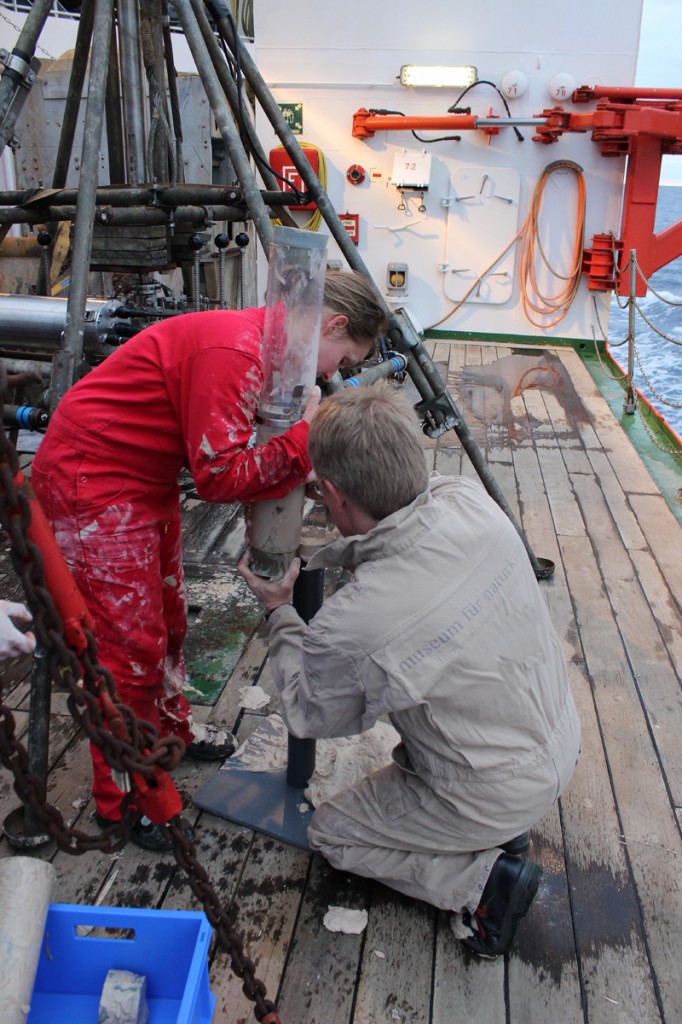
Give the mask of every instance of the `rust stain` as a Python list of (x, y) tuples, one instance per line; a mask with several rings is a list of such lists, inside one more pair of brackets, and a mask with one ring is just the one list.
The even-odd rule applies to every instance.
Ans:
[(551, 351), (540, 354), (513, 352), (489, 364), (464, 367), (447, 375), (447, 382), (460, 403), (475, 420), (489, 425), (506, 426), (509, 431), (509, 440), (512, 445), (531, 436), (531, 422), (526, 411), (519, 416), (512, 401), (530, 390), (551, 391), (563, 409), (567, 420), (573, 427), (588, 420), (587, 414), (561, 361)]

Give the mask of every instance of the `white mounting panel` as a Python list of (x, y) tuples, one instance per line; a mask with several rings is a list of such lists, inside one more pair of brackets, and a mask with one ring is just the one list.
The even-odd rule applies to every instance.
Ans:
[(392, 184), (399, 188), (411, 188), (427, 190), (429, 186), (431, 175), (431, 165), (432, 157), (430, 153), (405, 150), (401, 153), (395, 153), (391, 177)]
[[(477, 279), (509, 244), (518, 230), (520, 185), (520, 176), (514, 168), (490, 167), (461, 167), (451, 176), (451, 192), (448, 210), (444, 291), (448, 298), (456, 302), (463, 298)], [(467, 302), (501, 304), (512, 298), (517, 245), (513, 245), (508, 253), (496, 263), (467, 299)]]

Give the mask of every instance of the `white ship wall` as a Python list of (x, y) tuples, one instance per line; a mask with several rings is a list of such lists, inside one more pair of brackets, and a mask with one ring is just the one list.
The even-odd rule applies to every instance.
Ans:
[[(607, 324), (610, 294), (589, 293), (585, 278), (566, 317), (550, 331), (531, 324), (523, 312), (518, 274), (519, 241), (512, 242), (527, 215), (535, 187), (544, 169), (555, 161), (568, 160), (582, 167), (586, 186), (585, 247), (596, 233), (613, 232), (617, 238), (625, 158), (603, 158), (588, 134), (566, 134), (551, 146), (532, 141), (533, 128), (521, 127), (522, 142), (509, 126), (492, 136), (477, 131), (461, 132), (461, 140), (424, 144), (408, 132), (379, 132), (365, 142), (352, 137), (353, 113), (360, 108), (378, 108), (413, 115), (445, 115), (460, 90), (402, 87), (397, 80), (402, 64), (474, 65), (479, 78), (502, 88), (508, 77), (528, 84), (522, 95), (507, 98), (512, 117), (529, 118), (560, 102), (565, 109), (585, 112), (595, 106), (570, 103), (573, 85), (632, 85), (635, 78), (642, 0), (575, 0), (570, 5), (533, 0), (518, 5), (489, 0), (467, 5), (446, 0), (429, 0), (416, 7), (379, 0), (351, 0), (336, 6), (304, 0), (254, 0), (254, 45), (246, 42), (277, 102), (301, 105), (303, 129), (298, 141), (319, 148), (326, 164), (326, 189), (337, 212), (359, 215), (359, 254), (391, 304), (407, 307), (418, 326), (447, 332), (588, 339), (600, 334), (594, 302), (603, 328)], [(543, 197), (540, 237), (549, 262), (561, 274), (569, 269), (574, 243), (577, 195), (575, 175), (567, 171), (551, 174)], [(36, 55), (61, 55), (74, 43), (76, 22), (50, 18)], [(392, 180), (395, 160), (428, 165), (428, 189), (401, 194)], [(475, 116), (508, 115), (493, 87), (479, 84), (461, 100)], [(389, 264), (407, 265), (406, 290), (396, 295), (386, 288)], [(180, 73), (194, 70), (185, 40), (174, 33), (175, 62)], [(265, 116), (259, 110), (256, 124), (266, 152), (280, 143)], [(463, 303), (469, 285), (509, 245), (509, 251)], [(346, 179), (347, 171), (356, 164), (366, 171), (365, 181), (355, 186)], [(260, 254), (258, 292), (262, 300), (267, 278), (267, 264)], [(329, 238), (328, 259), (346, 264), (335, 241)], [(14, 46), (14, 34), (3, 21), (2, 44)], [(563, 287), (564, 281), (544, 278), (550, 295)], [(21, 168), (33, 143), (28, 139), (17, 160)], [(312, 215), (296, 210), (294, 217), (304, 227)], [(427, 139), (451, 133), (419, 131)], [(566, 93), (560, 101), (550, 94), (553, 87)], [(197, 153), (205, 158), (206, 140), (202, 137)], [(24, 22), (18, 11), (11, 16), (16, 25)]]
[[(379, 132), (365, 142), (352, 137), (353, 113), (360, 108), (377, 108), (413, 115), (445, 115), (460, 90), (401, 87), (398, 77), (402, 64), (475, 65), (479, 77), (501, 87), (508, 73), (516, 80), (528, 79), (524, 94), (507, 100), (512, 117), (529, 118), (558, 103), (550, 93), (551, 86), (563, 86), (568, 95), (560, 105), (583, 113), (595, 106), (569, 102), (572, 85), (633, 85), (635, 76), (642, 0), (513, 4), (490, 0), (467, 4), (431, 0), (411, 6), (374, 0), (330, 6), (303, 0), (255, 0), (255, 59), (277, 102), (302, 104), (303, 131), (298, 140), (320, 148), (326, 161), (328, 195), (338, 213), (359, 213), (359, 252), (380, 288), (386, 286), (389, 263), (407, 264), (407, 294), (385, 297), (408, 308), (423, 329), (440, 323), (439, 330), (591, 339), (593, 328), (598, 332), (592, 296), (584, 280), (569, 312), (552, 333), (531, 325), (523, 314), (518, 277), (518, 241), (476, 292), (452, 314), (467, 285), (510, 243), (526, 217), (535, 186), (545, 166), (557, 160), (575, 161), (583, 168), (586, 186), (585, 246), (595, 233), (617, 232), (625, 158), (603, 158), (588, 134), (567, 134), (551, 146), (532, 141), (533, 129), (522, 127), (522, 143), (508, 126), (492, 137), (477, 131), (461, 132), (461, 140), (425, 145), (408, 132)], [(561, 272), (569, 268), (574, 241), (577, 189), (573, 172), (551, 174), (542, 205), (541, 238), (551, 264)], [(431, 159), (428, 191), (405, 195), (405, 210), (391, 178), (395, 155)], [(508, 116), (495, 89), (481, 85), (468, 92), (461, 103), (477, 116)], [(263, 115), (258, 127), (266, 152), (280, 143)], [(358, 164), (368, 173), (361, 186), (348, 183), (345, 172)], [(600, 319), (606, 324), (609, 294), (597, 296)], [(456, 200), (476, 192), (488, 174), (481, 202)], [(341, 259), (336, 243), (330, 238), (329, 258)], [(311, 215), (296, 211), (296, 221), (303, 225)], [(451, 133), (418, 131), (426, 139)], [(512, 203), (493, 198), (494, 194), (512, 198)], [(555, 292), (565, 283), (554, 279)]]

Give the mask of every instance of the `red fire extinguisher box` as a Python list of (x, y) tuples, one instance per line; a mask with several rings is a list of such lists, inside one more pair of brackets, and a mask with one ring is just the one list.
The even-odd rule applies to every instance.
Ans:
[[(276, 147), (270, 151), (269, 158), (271, 167), (275, 173), (285, 180), (278, 183), (283, 190), (306, 192), (305, 186), (289, 155), (283, 147)], [(313, 147), (301, 150), (317, 176), (319, 173), (319, 151)], [(294, 205), (289, 207), (290, 209), (307, 210), (315, 210), (317, 205), (313, 202), (302, 205)]]

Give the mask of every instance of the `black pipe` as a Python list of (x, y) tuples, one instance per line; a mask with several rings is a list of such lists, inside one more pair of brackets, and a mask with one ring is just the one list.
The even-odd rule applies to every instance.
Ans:
[[(240, 83), (233, 80), (212, 28), (199, 0), (192, 0), (192, 6), (205, 43), (235, 120), (253, 156), (259, 173), (267, 189), (280, 191), (277, 178), (269, 165), (268, 159), (257, 135), (246, 104), (240, 102)], [(286, 209), (282, 209), (278, 215), (283, 224), (294, 227), (298, 226)]]
[(7, 427), (25, 429), (32, 431), (42, 431), (46, 430), (49, 421), (49, 417), (46, 411), (36, 407), (26, 406), (9, 405), (5, 404), (3, 407), (3, 424)]
[[(39, 780), (44, 790), (38, 796), (42, 803), (45, 799), (48, 768), (49, 736), (49, 722), (51, 699), (51, 676), (47, 649), (39, 640), (34, 651), (31, 678), (27, 751), (29, 772)], [(24, 805), (24, 833), (28, 836), (38, 836), (45, 832), (44, 826), (36, 818), (30, 806)]]
[(213, 66), (189, 0), (174, 0), (176, 14), (181, 25), (215, 117), (216, 122), (237, 175), (257, 234), (264, 251), (268, 254), (273, 235), (272, 225), (254, 178), (247, 155), (243, 147), (233, 118), (224, 97), (218, 77)]
[[(112, 28), (110, 51), (105, 101), (105, 112), (107, 136), (107, 144), (109, 168), (109, 181), (124, 184), (126, 180), (125, 139), (122, 120), (121, 103), (121, 86), (119, 68), (118, 37), (115, 23)], [(89, 3), (86, 8), (93, 6)]]
[(94, 215), (102, 125), (113, 17), (114, 0), (97, 0), (95, 8), (87, 102), (83, 138), (81, 168), (72, 252), (72, 269), (62, 350), (54, 357), (50, 391), (50, 412), (54, 409), (73, 382), (75, 368), (81, 361), (83, 349), (83, 324), (87, 299), (92, 238), (92, 223)]
[(77, 127), (94, 21), (95, 3), (90, 3), (82, 13), (79, 22), (62, 123), (52, 182), (52, 188), (61, 188), (65, 185), (71, 160), (74, 139)]
[[(240, 205), (245, 208), (246, 201), (243, 193), (238, 186), (206, 185), (189, 184), (172, 187), (155, 186), (147, 188), (133, 187), (97, 187), (95, 196), (97, 204), (123, 208), (132, 206), (169, 207), (180, 207), (193, 204), (212, 205)], [(11, 213), (20, 214), (25, 211), (36, 210), (45, 219), (52, 206), (76, 206), (79, 196), (78, 190), (74, 188), (53, 191), (32, 189), (0, 191), (0, 209), (9, 208)], [(261, 200), (269, 206), (302, 204), (308, 201), (306, 195), (298, 199), (295, 194), (282, 192), (279, 188), (271, 191), (260, 191)]]
[(183, 141), (182, 123), (177, 85), (177, 72), (175, 67), (172, 40), (172, 36), (168, 19), (164, 18), (162, 28), (165, 63), (175, 145), (176, 181), (184, 182), (184, 164), (182, 147)]
[[(306, 624), (312, 619), (322, 605), (324, 589), (324, 568), (307, 571), (303, 566), (294, 585), (292, 602), (295, 609)], [(315, 770), (316, 743), (315, 739), (300, 739), (289, 734), (288, 747), (287, 783), (290, 787), (304, 789)]]
[(216, 221), (225, 221), (244, 222), (245, 212), (237, 208), (218, 206), (188, 206), (169, 210), (158, 209), (146, 207), (132, 208), (97, 208), (95, 212), (95, 223), (106, 227), (115, 226), (153, 225), (163, 224), (194, 225), (203, 228), (208, 228)]

